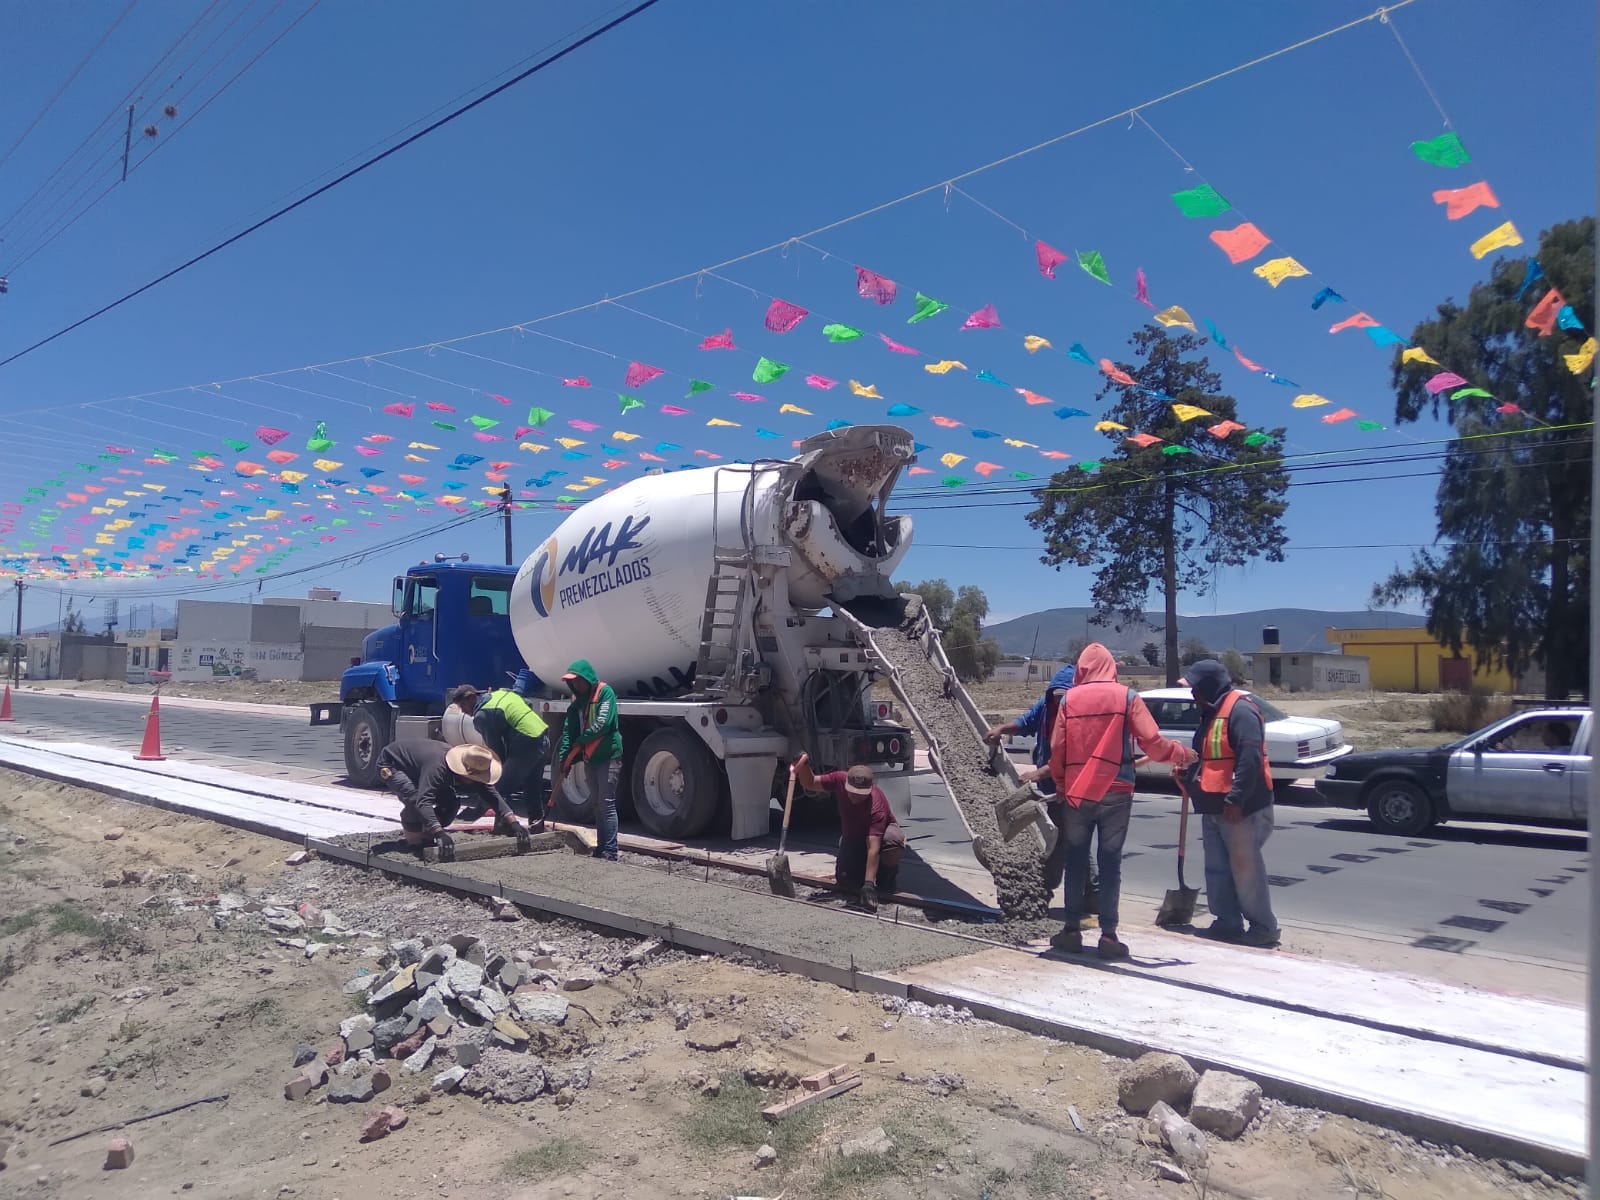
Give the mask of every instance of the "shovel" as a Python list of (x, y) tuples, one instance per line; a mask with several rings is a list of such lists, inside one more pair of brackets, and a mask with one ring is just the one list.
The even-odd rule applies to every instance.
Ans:
[(789, 830), (797, 775), (791, 766), (788, 784), (778, 850), (765, 862), (770, 890), (773, 894), (789, 898), (796, 898), (796, 891), (791, 872), (790, 864), (785, 852), (787, 834)]
[(1164, 927), (1188, 925), (1192, 924), (1200, 889), (1185, 887), (1184, 872), (1187, 827), (1189, 808), (1189, 795), (1181, 774), (1174, 774), (1181, 796), (1180, 837), (1177, 856), (1178, 888), (1167, 891), (1155, 920), (1156, 925)]

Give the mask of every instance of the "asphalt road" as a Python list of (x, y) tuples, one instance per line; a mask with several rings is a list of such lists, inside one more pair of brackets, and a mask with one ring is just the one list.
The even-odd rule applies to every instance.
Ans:
[[(1586, 873), (1590, 866), (1587, 835), (1500, 825), (1445, 825), (1418, 839), (1375, 833), (1361, 813), (1312, 805), (1278, 805), (1276, 830), (1266, 849), (1276, 911), (1284, 921), (1398, 937), (1422, 949), (1461, 954), (1484, 952), (1579, 965), (1586, 957)], [(257, 771), (268, 762), (287, 772), (343, 777), (342, 745), (337, 728), (310, 728), (302, 716), (276, 717), (207, 712), (168, 706), (162, 713), (165, 748), (169, 755), (248, 760)], [(55, 735), (136, 750), (143, 732), (143, 710), (125, 702), (22, 694), (16, 698), (16, 723), (6, 732)], [(1143, 790), (1137, 797), (1123, 868), (1127, 910), (1176, 886), (1177, 795)], [(973, 865), (969, 842), (940, 781), (920, 773), (910, 778), (911, 812), (904, 824), (911, 852), (930, 865)], [(1204, 887), (1198, 823), (1190, 821), (1188, 886)], [(790, 836), (797, 847), (827, 845), (826, 830), (800, 829)]]

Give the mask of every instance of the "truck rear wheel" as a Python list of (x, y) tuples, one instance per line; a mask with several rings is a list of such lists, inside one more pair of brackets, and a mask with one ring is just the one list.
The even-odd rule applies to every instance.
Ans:
[(344, 757), (348, 781), (359, 787), (374, 788), (379, 785), (378, 758), (388, 742), (387, 722), (368, 703), (345, 706), (342, 719), (344, 738)]
[(651, 733), (639, 747), (632, 768), (632, 801), (639, 820), (652, 834), (675, 839), (700, 835), (710, 826), (715, 817), (722, 788), (722, 770), (714, 755), (692, 732), (668, 725)]

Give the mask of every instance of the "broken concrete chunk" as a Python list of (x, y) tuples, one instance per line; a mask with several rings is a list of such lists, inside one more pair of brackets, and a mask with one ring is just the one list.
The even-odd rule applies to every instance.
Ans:
[(623, 957), (623, 962), (630, 965), (637, 965), (660, 949), (662, 945), (661, 939), (648, 939), (635, 945)]
[(498, 1014), (491, 1006), (476, 996), (466, 996), (458, 998), (458, 1005), (469, 1015), (484, 1023), (492, 1023)]
[(416, 964), (420, 961), (425, 950), (422, 940), (418, 938), (412, 938), (393, 941), (389, 943), (388, 949), (395, 959), (396, 965), (400, 967)]
[(466, 959), (458, 959), (445, 971), (442, 982), (443, 989), (448, 994), (459, 997), (465, 995), (475, 995), (484, 984), (484, 971), (481, 966)]
[(757, 1170), (773, 1165), (777, 1160), (777, 1151), (770, 1145), (764, 1144), (755, 1152), (754, 1165)]
[(372, 1031), (376, 1023), (371, 1015), (361, 1014), (346, 1019), (340, 1023), (339, 1031), (347, 1053), (354, 1053), (372, 1046), (375, 1040)]
[(586, 1064), (564, 1067), (546, 1067), (548, 1089), (553, 1092), (569, 1089), (575, 1092), (587, 1089), (592, 1081), (592, 1068)]
[(527, 1024), (539, 1024), (562, 1025), (566, 1020), (569, 1009), (569, 1003), (564, 996), (554, 993), (533, 992), (520, 994), (512, 998), (511, 1005), (518, 1020)]
[(367, 1103), (378, 1093), (371, 1073), (352, 1071), (348, 1074), (335, 1074), (329, 1083), (328, 1098), (329, 1103)]
[(474, 1042), (458, 1042), (451, 1049), (455, 1062), (462, 1067), (470, 1068), (478, 1063), (482, 1056), (482, 1047)]
[[(111, 1140), (108, 1145), (104, 1169), (109, 1170), (125, 1169), (133, 1164), (134, 1158), (134, 1150), (133, 1145), (127, 1137), (118, 1137)], [(116, 831), (120, 837), (120, 831)]]
[(520, 1049), (526, 1046), (530, 1037), (523, 1028), (507, 1016), (502, 1015), (493, 1023), (493, 1038), (498, 1043), (516, 1049)]
[(468, 1067), (460, 1065), (456, 1065), (445, 1070), (434, 1076), (430, 1086), (433, 1092), (454, 1092), (468, 1072)]
[(1181, 1164), (1186, 1167), (1193, 1168), (1204, 1164), (1208, 1155), (1204, 1134), (1182, 1117), (1165, 1101), (1157, 1101), (1150, 1110), (1150, 1119), (1158, 1125), (1163, 1140)]
[(526, 968), (519, 963), (513, 961), (503, 964), (497, 971), (491, 972), (491, 976), (497, 980), (501, 988), (508, 991), (513, 990), (528, 978)]
[(426, 1069), (438, 1045), (437, 1038), (430, 1036), (416, 1051), (404, 1060), (403, 1067), (406, 1072), (412, 1074), (419, 1073)]
[(285, 865), (293, 867), (303, 865), (307, 863), (311, 860), (312, 856), (309, 851), (301, 850), (292, 853), (285, 858)]
[(409, 1022), (407, 1017), (402, 1014), (376, 1022), (372, 1029), (372, 1033), (375, 1045), (380, 1049), (387, 1050), (404, 1037), (406, 1028)]
[(355, 996), (368, 996), (376, 988), (381, 977), (370, 972), (358, 975), (343, 985), (342, 991), (344, 995)]
[(408, 965), (400, 969), (384, 984), (369, 995), (369, 1005), (378, 1006), (390, 1001), (412, 994), (416, 987), (415, 977), (418, 969), (417, 965)]
[(433, 1037), (440, 1038), (448, 1036), (455, 1024), (452, 1018), (448, 1016), (441, 1016), (428, 1022), (428, 1028)]
[(428, 988), (419, 1000), (414, 1015), (420, 1023), (428, 1023), (442, 1016), (448, 1016), (446, 997), (439, 984)]
[(1152, 1160), (1151, 1164), (1160, 1179), (1177, 1183), (1190, 1183), (1190, 1177), (1183, 1169), (1167, 1161), (1158, 1159)]
[(1178, 1055), (1164, 1052), (1150, 1052), (1141, 1056), (1126, 1067), (1119, 1078), (1119, 1101), (1124, 1109), (1138, 1115), (1148, 1114), (1156, 1103), (1163, 1102), (1175, 1107), (1182, 1107), (1188, 1103), (1198, 1081), (1198, 1075), (1190, 1065)]
[(476, 998), (479, 1003), (487, 1008), (496, 1016), (509, 1010), (511, 1001), (506, 995), (497, 989), (487, 984), (480, 989)]
[(750, 1058), (742, 1068), (742, 1074), (745, 1081), (753, 1086), (773, 1089), (792, 1088), (799, 1085), (799, 1075), (776, 1062), (770, 1055), (759, 1053)]
[(857, 1138), (846, 1141), (840, 1147), (840, 1152), (843, 1157), (850, 1158), (866, 1155), (886, 1155), (894, 1149), (894, 1143), (882, 1126), (876, 1126)]
[(296, 1045), (294, 1053), (293, 1066), (298, 1068), (310, 1062), (317, 1057), (316, 1049), (307, 1043), (302, 1042)]
[(454, 951), (457, 956), (480, 967), (484, 965), (487, 955), (487, 951), (480, 938), (475, 935), (466, 933), (457, 933), (447, 939), (447, 943)]
[(492, 908), (493, 918), (498, 921), (507, 922), (517, 922), (523, 920), (523, 915), (519, 907), (510, 901), (503, 900)]
[(1251, 1079), (1223, 1071), (1209, 1070), (1201, 1075), (1190, 1105), (1189, 1121), (1198, 1128), (1229, 1140), (1239, 1137), (1261, 1111), (1262, 1089)]
[(425, 1029), (419, 1028), (390, 1047), (390, 1054), (395, 1058), (404, 1059), (415, 1053), (427, 1040), (431, 1036), (431, 1032)]
[(685, 1040), (689, 1049), (705, 1052), (717, 1052), (734, 1048), (740, 1044), (743, 1035), (741, 1031), (731, 1028), (711, 1028), (688, 1034)]
[(563, 984), (563, 990), (571, 992), (586, 990), (594, 986), (597, 981), (596, 977), (587, 973), (579, 972), (568, 976)]
[(295, 1101), (302, 1099), (313, 1090), (312, 1080), (303, 1074), (298, 1073), (290, 1077), (284, 1086), (284, 1096), (286, 1100)]

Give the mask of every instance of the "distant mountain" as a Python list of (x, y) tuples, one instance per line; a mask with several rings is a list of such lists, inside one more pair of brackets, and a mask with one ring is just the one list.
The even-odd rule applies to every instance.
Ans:
[[(1217, 651), (1233, 648), (1246, 653), (1260, 649), (1262, 628), (1274, 625), (1280, 632), (1280, 644), (1287, 650), (1324, 651), (1334, 649), (1324, 640), (1327, 627), (1418, 627), (1426, 623), (1423, 615), (1373, 610), (1339, 611), (1281, 608), (1240, 613), (1178, 617), (1180, 643), (1192, 638)], [(1084, 607), (1049, 609), (985, 627), (984, 635), (996, 639), (1005, 653), (1060, 659), (1065, 649), (1081, 641), (1099, 641), (1115, 653), (1139, 653), (1146, 641), (1165, 642), (1160, 613), (1146, 613), (1144, 625), (1130, 625), (1120, 632), (1113, 627), (1091, 624), (1092, 608)]]
[[(117, 627), (119, 631), (133, 629), (170, 629), (176, 626), (176, 615), (173, 609), (154, 603), (141, 602), (133, 604), (120, 604)], [(91, 605), (83, 614), (86, 633), (102, 634), (106, 627), (106, 605), (102, 602)], [(37, 626), (25, 627), (24, 636), (36, 636), (53, 634), (59, 631), (61, 622), (54, 620)]]

